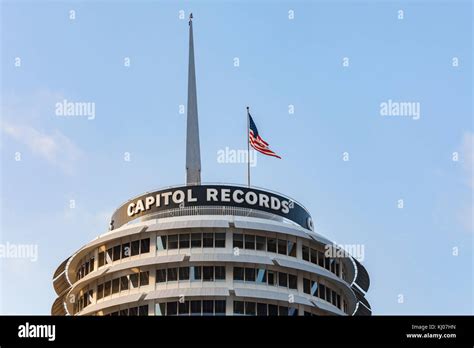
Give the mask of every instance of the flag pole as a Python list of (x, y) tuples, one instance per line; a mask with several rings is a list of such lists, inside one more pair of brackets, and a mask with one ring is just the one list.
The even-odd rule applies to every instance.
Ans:
[(249, 108), (247, 105), (247, 146), (248, 150), (247, 155), (248, 153), (247, 160), (247, 171), (248, 187), (250, 187), (250, 149), (249, 128)]

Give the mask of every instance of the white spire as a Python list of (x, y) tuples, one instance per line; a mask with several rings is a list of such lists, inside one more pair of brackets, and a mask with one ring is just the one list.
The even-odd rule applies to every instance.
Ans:
[(186, 147), (186, 185), (201, 185), (201, 171), (200, 148), (199, 134), (198, 115), (197, 104), (196, 81), (195, 71), (194, 52), (193, 35), (192, 20), (193, 16), (190, 13), (189, 26), (189, 56), (188, 79), (188, 89), (187, 112), (187, 124)]

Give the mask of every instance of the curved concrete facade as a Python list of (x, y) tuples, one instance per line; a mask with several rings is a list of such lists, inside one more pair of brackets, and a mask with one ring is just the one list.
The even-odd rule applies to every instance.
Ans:
[(332, 258), (325, 255), (325, 245), (333, 245), (329, 240), (312, 231), (268, 213), (259, 217), (230, 215), (186, 215), (158, 218), (146, 216), (104, 234), (85, 245), (60, 265), (54, 274), (53, 284), (58, 296), (52, 307), (52, 315), (371, 315), (370, 305), (364, 297), (369, 285), (368, 274), (361, 264), (350, 256)]

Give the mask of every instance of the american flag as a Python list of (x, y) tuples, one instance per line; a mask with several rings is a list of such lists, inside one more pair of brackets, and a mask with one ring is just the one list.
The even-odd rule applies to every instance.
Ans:
[(256, 126), (250, 114), (251, 113), (248, 113), (249, 121), (249, 141), (252, 147), (257, 151), (263, 154), (281, 159), (281, 157), (279, 156), (271, 150), (268, 148), (269, 144), (262, 139), (259, 134)]

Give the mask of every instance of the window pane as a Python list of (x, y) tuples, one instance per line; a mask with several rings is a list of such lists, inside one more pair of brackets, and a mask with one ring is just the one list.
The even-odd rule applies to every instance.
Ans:
[(120, 291), (128, 290), (129, 286), (128, 287), (129, 283), (128, 278), (127, 276), (122, 276), (120, 279)]
[(166, 314), (166, 304), (164, 303), (157, 303), (155, 306), (155, 315), (158, 316), (162, 316)]
[(113, 250), (114, 249), (111, 248), (107, 249), (106, 257), (106, 261), (107, 263), (111, 263), (112, 261), (113, 254)]
[(295, 243), (291, 241), (287, 241), (287, 245), (288, 253), (289, 256), (296, 257), (296, 243)]
[(215, 279), (218, 280), (225, 280), (225, 266), (215, 266)]
[(276, 239), (274, 238), (267, 238), (267, 251), (270, 252), (276, 253)]
[(166, 305), (167, 311), (166, 315), (170, 316), (173, 315), (177, 315), (177, 302), (167, 302)]
[(311, 295), (316, 296), (317, 296), (318, 287), (318, 283), (315, 281), (311, 281)]
[(128, 307), (127, 309), (123, 309), (119, 311), (119, 316), (128, 316)]
[(189, 307), (189, 301), (186, 301), (182, 302), (178, 302), (178, 314), (181, 315), (189, 315), (190, 308)]
[(316, 254), (318, 254), (316, 250), (312, 249), (310, 249), (310, 262), (315, 263), (313, 264), (317, 264), (318, 260), (318, 255)]
[(225, 315), (226, 313), (226, 300), (215, 300), (215, 315)]
[(188, 234), (180, 234), (179, 237), (179, 248), (189, 248), (190, 246), (190, 235)]
[(167, 273), (167, 280), (168, 282), (173, 281), (177, 281), (177, 268), (168, 268)]
[(242, 234), (238, 234), (234, 233), (233, 236), (233, 248), (236, 248), (243, 249), (243, 236)]
[(145, 239), (142, 239), (141, 242), (141, 248), (140, 252), (141, 254), (150, 252), (149, 251), (150, 243), (150, 239), (149, 238)]
[(121, 255), (121, 247), (120, 245), (113, 247), (113, 261), (116, 261), (120, 259)]
[(319, 286), (320, 289), (318, 293), (320, 298), (322, 299), (326, 299), (325, 292), (326, 288), (325, 285), (321, 284)]
[(324, 257), (323, 253), (318, 252), (318, 265), (322, 267), (324, 267)]
[(104, 265), (105, 263), (105, 252), (100, 252), (98, 255), (98, 266), (100, 267)]
[(203, 301), (202, 307), (203, 305), (203, 315), (213, 315), (214, 313), (214, 301), (212, 300), (203, 300), (202, 303)]
[(256, 303), (254, 302), (245, 302), (245, 314), (248, 315), (255, 315), (256, 313)]
[(168, 249), (177, 249), (178, 247), (178, 235), (172, 235), (168, 236)]
[(298, 309), (294, 307), (290, 307), (288, 311), (288, 315), (291, 316), (298, 316)]
[(215, 247), (218, 248), (225, 248), (225, 242), (226, 234), (224, 233), (215, 233)]
[(330, 271), (334, 273), (336, 272), (335, 265), (335, 259), (332, 259), (331, 257), (330, 262)]
[(276, 284), (276, 275), (274, 271), (268, 271), (267, 273), (268, 281), (268, 285), (275, 286)]
[(120, 288), (120, 279), (118, 278), (113, 280), (112, 281), (112, 294), (115, 294), (119, 292)]
[(283, 287), (287, 287), (288, 285), (288, 274), (286, 273), (278, 272), (278, 281), (279, 286)]
[(255, 250), (255, 236), (253, 235), (246, 235), (248, 234), (244, 235), (245, 243), (245, 249)]
[(257, 303), (257, 315), (260, 316), (267, 316), (267, 304), (263, 303)]
[(261, 250), (265, 251), (266, 249), (266, 238), (262, 236), (256, 236), (256, 248), (257, 250)]
[(201, 280), (202, 276), (202, 267), (200, 266), (191, 266), (190, 269), (190, 274), (191, 280)]
[(340, 263), (336, 261), (335, 268), (335, 274), (338, 276), (340, 276)]
[(302, 248), (302, 259), (308, 261), (309, 261), (309, 249), (308, 247), (303, 245)]
[(179, 270), (179, 280), (189, 280), (189, 267), (180, 267)]
[(140, 242), (138, 239), (137, 241), (133, 241), (131, 244), (131, 256), (134, 256), (139, 254), (139, 246)]
[(192, 301), (191, 302), (191, 315), (201, 315), (201, 300), (194, 300)]
[(203, 266), (203, 281), (213, 281), (214, 279), (214, 267), (212, 266)]
[(191, 247), (194, 248), (198, 248), (202, 247), (202, 234), (200, 233), (195, 233), (191, 234)]
[(99, 284), (97, 290), (97, 299), (99, 299), (103, 298), (104, 294), (103, 295), (104, 288), (103, 284)]
[(257, 278), (257, 282), (260, 283), (267, 283), (267, 278), (266, 269), (258, 269)]
[(288, 316), (288, 307), (280, 306), (279, 307), (279, 315), (282, 316)]
[(139, 316), (148, 316), (148, 305), (144, 305), (139, 307)]
[(126, 244), (122, 244), (122, 258), (130, 257), (131, 255), (130, 243), (124, 243)]
[(136, 307), (131, 307), (133, 308), (129, 308), (129, 316), (137, 316), (138, 314), (138, 308)]
[(286, 255), (287, 253), (287, 241), (278, 239), (278, 253), (281, 254)]
[(278, 316), (278, 307), (277, 305), (269, 304), (268, 307), (268, 315), (271, 316)]
[(156, 272), (156, 281), (157, 283), (166, 282), (166, 278), (167, 270), (165, 269), (158, 269)]
[(243, 281), (244, 279), (244, 268), (240, 267), (234, 267), (233, 272), (233, 278), (234, 280)]
[(95, 266), (94, 259), (95, 258), (91, 258), (89, 265), (89, 272), (92, 272), (93, 271)]
[(138, 288), (139, 284), (139, 277), (138, 273), (133, 273), (132, 275), (131, 273), (129, 277), (130, 279), (131, 288)]
[(214, 234), (212, 233), (203, 233), (203, 246), (204, 248), (209, 247), (214, 247)]
[(111, 293), (111, 281), (107, 281), (106, 283), (105, 281), (104, 288), (104, 297), (109, 296)]
[(331, 302), (331, 292), (330, 287), (329, 289), (326, 285), (326, 301)]
[(337, 305), (336, 298), (336, 293), (333, 289), (331, 292), (332, 297), (331, 300), (332, 304), (336, 306)]
[(245, 268), (245, 281), (255, 281), (255, 269), (253, 268)]
[(336, 297), (336, 305), (340, 310), (341, 308), (341, 298), (339, 294), (337, 294)]
[(292, 289), (297, 289), (297, 276), (292, 274), (289, 274), (289, 288)]
[(233, 304), (233, 310), (234, 314), (238, 314), (243, 315), (245, 314), (244, 303), (243, 301), (234, 301)]
[(166, 250), (167, 248), (167, 236), (157, 236), (157, 244), (156, 246), (158, 251)]
[(305, 278), (303, 280), (303, 292), (307, 294), (311, 294), (311, 287), (310, 283), (311, 283), (309, 279)]
[(140, 286), (145, 286), (149, 284), (149, 271), (143, 271), (145, 272), (140, 272)]

